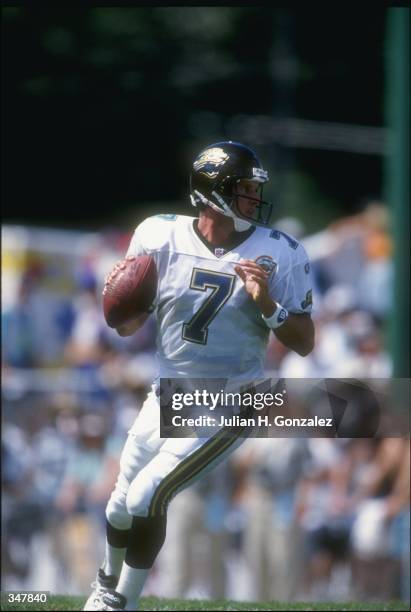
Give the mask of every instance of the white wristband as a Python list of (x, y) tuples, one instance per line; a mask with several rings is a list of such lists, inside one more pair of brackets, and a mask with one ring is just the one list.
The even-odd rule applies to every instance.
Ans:
[(276, 329), (283, 325), (287, 319), (289, 315), (287, 309), (277, 302), (276, 303), (277, 307), (274, 313), (269, 317), (265, 317), (263, 314), (262, 317), (267, 326), (272, 329)]

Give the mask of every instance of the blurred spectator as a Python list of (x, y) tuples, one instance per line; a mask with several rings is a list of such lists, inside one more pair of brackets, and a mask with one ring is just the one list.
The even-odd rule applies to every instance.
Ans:
[(347, 584), (340, 580), (340, 594), (334, 585), (335, 575), (348, 560), (350, 525), (350, 515), (346, 513), (346, 489), (344, 447), (338, 441), (328, 438), (308, 439), (310, 459), (305, 468), (305, 474), (298, 484), (297, 499), (297, 516), (304, 533), (306, 552), (306, 569), (304, 583), (304, 597), (313, 600), (324, 600), (335, 599), (342, 595), (347, 595)]
[[(52, 409), (47, 405), (38, 405), (32, 401), (24, 423), (24, 429), (8, 422), (3, 429), (2, 447), (4, 464), (3, 479), (3, 533), (2, 544), (5, 563), (4, 574), (18, 588), (38, 588), (42, 588), (38, 580), (44, 580), (45, 576), (38, 573), (33, 587), (33, 573), (36, 569), (38, 546), (53, 519), (51, 508), (64, 473), (69, 451), (67, 442), (54, 427)], [(39, 567), (45, 569), (43, 560)]]
[(389, 233), (389, 225), (388, 210), (381, 202), (370, 202), (366, 207), (363, 214), (364, 222), (367, 229), (363, 241), (363, 252), (364, 264), (358, 281), (359, 306), (380, 317), (387, 315), (392, 305), (392, 294), (393, 270), (391, 261), (392, 251), (392, 245)]
[[(23, 584), (29, 573), (30, 569), (29, 559), (24, 553), (28, 546), (34, 530), (33, 523), (29, 519), (31, 512), (31, 507), (25, 498), (25, 492), (30, 485), (32, 454), (29, 446), (27, 445), (23, 431), (19, 427), (7, 422), (3, 427), (2, 439), (2, 543), (3, 577), (8, 577), (16, 587)], [(39, 517), (36, 511), (35, 516)]]
[(296, 597), (302, 572), (302, 534), (296, 519), (296, 486), (303, 473), (308, 454), (306, 440), (294, 438), (253, 438), (244, 443), (233, 458), (233, 462), (244, 471), (243, 495), (242, 504), (245, 517), (242, 537), (243, 551), (249, 570), (253, 574), (252, 598), (261, 601), (277, 600), (290, 601)]
[(364, 309), (380, 317), (387, 315), (391, 306), (392, 286), (392, 265), (391, 261), (392, 247), (389, 231), (388, 208), (381, 202), (371, 201), (365, 204), (362, 211), (356, 215), (341, 218), (333, 222), (324, 230), (307, 238), (303, 242), (313, 263), (313, 275), (317, 283), (318, 299), (335, 285), (344, 285), (353, 288), (357, 297), (357, 307)]
[(410, 451), (409, 440), (397, 438), (386, 438), (379, 441), (373, 454), (363, 468), (362, 477), (358, 482), (356, 515), (351, 536), (353, 552), (353, 575), (356, 592), (359, 598), (364, 597), (371, 593), (376, 599), (383, 600), (396, 599), (400, 597), (409, 598), (409, 563), (410, 551), (409, 547)]
[(85, 413), (78, 417), (78, 441), (72, 451), (61, 487), (55, 501), (55, 507), (61, 515), (60, 523), (55, 535), (60, 554), (64, 560), (65, 567), (71, 574), (73, 582), (73, 592), (82, 593), (86, 591), (93, 577), (95, 563), (101, 552), (95, 544), (101, 541), (105, 526), (105, 501), (118, 476), (120, 450), (124, 440), (110, 434), (109, 414)]
[(97, 281), (92, 270), (85, 267), (78, 276), (78, 292), (73, 302), (74, 312), (74, 320), (69, 341), (67, 342), (65, 354), (66, 359), (69, 364), (80, 367), (91, 367), (100, 363), (103, 358), (105, 346), (103, 342), (104, 337), (107, 333), (107, 326), (104, 320), (101, 307), (101, 297), (97, 287)]
[(26, 273), (22, 278), (18, 289), (16, 303), (12, 305), (2, 313), (2, 353), (5, 366), (26, 368), (35, 366), (37, 354), (34, 340), (33, 319), (31, 296), (33, 289), (33, 279)]
[[(173, 510), (170, 514), (167, 526), (167, 536), (164, 548), (159, 556), (156, 564), (160, 576), (165, 576), (161, 591), (162, 596), (182, 598), (206, 598), (221, 599), (227, 596), (227, 553), (229, 545), (229, 534), (226, 528), (226, 521), (230, 507), (232, 490), (235, 482), (229, 461), (219, 465), (204, 479), (178, 494), (172, 502)], [(150, 583), (146, 586), (150, 590)]]
[[(381, 323), (368, 312), (354, 307), (349, 297), (350, 291), (342, 287), (336, 287), (328, 291), (323, 301), (323, 310), (321, 316), (316, 319), (316, 344), (311, 354), (307, 357), (303, 358), (291, 352), (286, 353), (279, 366), (279, 376), (286, 378), (300, 377), (313, 378), (342, 377), (349, 378), (386, 378), (391, 376), (392, 370), (392, 363), (387, 353), (383, 348), (381, 327)], [(328, 306), (335, 294), (334, 308), (330, 310)], [(342, 301), (337, 305), (337, 299)]]

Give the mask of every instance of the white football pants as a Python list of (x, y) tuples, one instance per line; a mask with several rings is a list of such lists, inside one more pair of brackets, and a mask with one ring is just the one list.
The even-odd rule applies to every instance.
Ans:
[(160, 404), (155, 394), (151, 390), (129, 434), (121, 456), (119, 477), (106, 509), (107, 520), (117, 529), (127, 529), (131, 527), (133, 516), (148, 517), (166, 513), (168, 504), (176, 494), (205, 475), (242, 444), (247, 433), (241, 430), (242, 437), (230, 432), (230, 437), (223, 430), (208, 438), (160, 438)]

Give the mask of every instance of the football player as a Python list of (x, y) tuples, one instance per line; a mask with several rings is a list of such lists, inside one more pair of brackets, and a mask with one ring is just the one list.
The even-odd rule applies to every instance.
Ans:
[[(243, 144), (231, 141), (212, 144), (199, 153), (193, 164), (190, 185), (191, 204), (198, 210), (198, 217), (169, 214), (147, 218), (136, 229), (127, 252), (128, 256), (150, 254), (155, 258), (158, 275), (158, 287), (153, 309), (156, 316), (159, 377), (220, 378), (251, 380), (265, 377), (263, 367), (268, 339), (271, 330), (284, 345), (305, 357), (314, 347), (314, 328), (310, 315), (312, 302), (310, 266), (305, 250), (297, 240), (270, 227), (272, 205), (263, 199), (262, 190), (269, 177), (255, 152)], [(165, 539), (167, 507), (171, 499), (231, 453), (245, 439), (234, 436), (228, 440), (217, 435), (210, 438), (160, 439), (159, 382), (157, 378), (130, 432), (121, 456), (119, 477), (106, 509), (107, 529), (105, 557), (84, 610), (135, 610), (149, 571)], [(145, 320), (145, 315), (117, 329), (121, 336), (132, 335)]]

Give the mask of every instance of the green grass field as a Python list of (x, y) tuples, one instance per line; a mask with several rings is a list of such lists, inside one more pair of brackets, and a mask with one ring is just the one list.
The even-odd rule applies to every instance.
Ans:
[[(379, 610), (386, 611), (397, 611), (409, 610), (409, 605), (399, 602), (388, 602), (384, 603), (372, 602), (320, 602), (301, 602), (285, 604), (280, 602), (242, 602), (223, 600), (214, 601), (196, 600), (162, 599), (150, 597), (142, 599), (140, 610), (153, 611), (193, 611), (198, 610), (203, 611), (279, 611), (283, 610), (292, 611), (356, 611), (375, 611)], [(3, 594), (1, 610), (20, 610), (77, 611), (82, 610), (85, 602), (85, 597), (63, 596), (51, 595), (47, 604), (7, 603), (7, 595)]]

